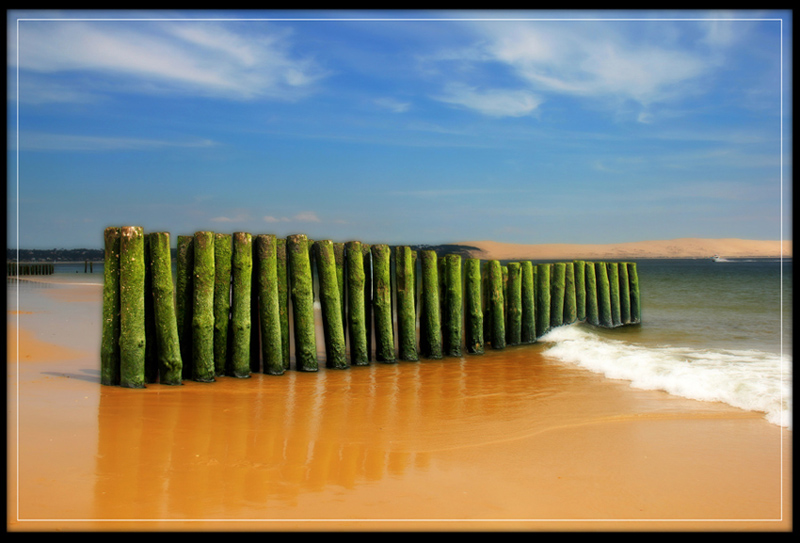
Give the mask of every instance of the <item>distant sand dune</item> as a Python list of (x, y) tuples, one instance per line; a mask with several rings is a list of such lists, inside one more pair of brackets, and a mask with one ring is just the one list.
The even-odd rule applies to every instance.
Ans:
[(781, 254), (781, 241), (772, 241), (733, 239), (680, 238), (680, 239), (635, 242), (612, 244), (543, 244), (537, 245), (515, 244), (487, 241), (471, 241), (459, 242), (454, 244), (479, 247), (480, 251), (469, 251), (472, 257), (484, 259), (510, 260), (517, 259), (535, 260), (558, 259), (629, 259), (652, 258), (709, 258), (715, 254), (725, 258), (776, 258), (781, 257), (792, 258), (792, 243), (789, 239), (782, 242), (783, 250)]

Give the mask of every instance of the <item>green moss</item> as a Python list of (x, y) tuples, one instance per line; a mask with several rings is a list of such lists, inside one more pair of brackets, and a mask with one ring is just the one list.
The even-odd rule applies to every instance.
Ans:
[(194, 295), (194, 236), (179, 235), (177, 239), (176, 288), (176, 314), (183, 367), (183, 380), (192, 379), (193, 363), (192, 330)]
[(397, 303), (398, 333), (398, 356), (400, 360), (411, 361), (418, 361), (418, 356), (416, 342), (416, 328), (414, 259), (410, 247), (398, 245), (395, 249), (395, 261), (396, 265), (395, 274), (395, 284)]
[(200, 382), (214, 382), (214, 354), (213, 350), (214, 324), (213, 304), (215, 271), (214, 258), (214, 237), (212, 232), (196, 232), (194, 238), (194, 296), (192, 326), (192, 380)]
[(159, 378), (160, 384), (171, 385), (182, 385), (182, 362), (175, 309), (171, 259), (170, 238), (168, 232), (151, 233), (150, 247), (152, 258), (152, 273), (154, 310)]
[(364, 269), (364, 253), (362, 249), (362, 244), (358, 241), (350, 241), (345, 246), (345, 250), (347, 281), (347, 326), (349, 334), (350, 354), (350, 364), (356, 366), (369, 365), (367, 334), (368, 327), (365, 306), (366, 299), (365, 295), (366, 277)]
[(589, 324), (596, 325), (600, 324), (599, 315), (598, 296), (596, 276), (596, 268), (595, 263), (587, 262), (585, 266), (586, 298), (586, 320)]
[(214, 309), (214, 356), (215, 376), (225, 375), (228, 364), (228, 335), (230, 324), (231, 298), (232, 248), (232, 239), (230, 234), (216, 233), (214, 242), (215, 262)]
[(377, 361), (387, 363), (396, 363), (392, 315), (391, 261), (391, 249), (385, 244), (372, 245), (373, 281), (373, 310), (375, 322), (375, 336), (376, 346), (375, 355)]
[[(120, 374), (120, 353), (119, 349), (120, 323), (120, 227), (109, 227), (104, 230), (104, 242), (105, 248), (104, 267), (103, 302), (102, 310), (103, 320), (101, 339), (101, 384), (111, 386), (119, 384)], [(16, 275), (17, 268), (15, 263), (13, 270)]]
[(447, 311), (445, 320), (444, 353), (449, 356), (458, 357), (462, 356), (463, 328), (463, 301), (461, 256), (456, 254), (450, 254), (445, 257), (447, 273), (446, 279)]
[(307, 236), (301, 234), (289, 235), (286, 240), (290, 279), (289, 288), (291, 295), (295, 345), (295, 367), (297, 371), (318, 371), (318, 365), (316, 349), (315, 323), (313, 301), (313, 284)]
[(537, 264), (536, 285), (536, 305), (537, 323), (536, 325), (537, 337), (541, 337), (548, 332), (551, 326), (551, 294), (550, 279), (552, 264), (543, 264)]
[(640, 287), (636, 262), (627, 263), (630, 290), (631, 308), (631, 323), (640, 323), (642, 318), (642, 313), (640, 293)]
[(281, 342), (281, 347), (284, 372), (290, 369), (290, 342), (289, 309), (288, 272), (286, 242), (283, 238), (276, 239), (277, 255), (277, 268), (278, 296), (280, 316)]
[(576, 318), (578, 321), (582, 321), (586, 320), (586, 296), (585, 261), (573, 261), (574, 271), (576, 302)]
[(602, 262), (597, 262), (595, 266), (597, 285), (598, 311), (599, 315), (599, 326), (612, 327), (611, 301), (610, 288), (606, 263)]
[(503, 278), (502, 266), (498, 260), (491, 260), (488, 264), (488, 282), (489, 298), (491, 321), (491, 333), (490, 342), (493, 349), (502, 349), (506, 347), (505, 316), (505, 308)]
[(261, 341), (261, 357), (263, 361), (263, 373), (273, 375), (280, 375), (284, 373), (282, 332), (281, 331), (281, 311), (279, 299), (277, 244), (276, 235), (256, 235), (254, 264), (258, 263), (258, 273), (255, 288), (258, 292), (259, 302), (259, 317)]
[(612, 326), (621, 326), (621, 305), (620, 296), (619, 277), (618, 264), (615, 262), (607, 263), (607, 271), (608, 275), (610, 295)]
[(438, 258), (434, 250), (422, 250), (420, 258), (421, 262), (422, 294), (420, 328), (421, 350), (422, 356), (429, 359), (439, 359), (443, 358), (442, 341), (442, 334), (440, 292)]
[(120, 239), (120, 386), (130, 388), (145, 388), (145, 350), (146, 346), (144, 289), (145, 281), (144, 235), (141, 227), (127, 226), (121, 228)]
[(521, 342), (524, 344), (534, 343), (536, 340), (536, 334), (534, 280), (534, 269), (531, 261), (523, 261), (521, 264), (521, 295), (522, 311), (521, 334)]
[(577, 321), (577, 302), (574, 264), (571, 262), (565, 264), (565, 294), (563, 320), (564, 324), (571, 324)]
[(324, 338), (326, 353), (326, 368), (343, 369), (349, 366), (346, 356), (344, 326), (342, 315), (337, 262), (336, 259), (334, 243), (328, 239), (315, 242), (316, 251), (315, 256), (318, 268), (319, 287)]
[(484, 329), (483, 320), (481, 264), (480, 260), (475, 258), (467, 258), (465, 262), (465, 322), (466, 336), (465, 341), (467, 352), (471, 354), (484, 354)]
[(506, 341), (507, 345), (511, 346), (520, 344), (522, 340), (522, 285), (521, 266), (519, 262), (512, 262), (507, 265), (507, 278), (506, 287), (507, 301), (506, 305), (508, 311), (507, 316)]

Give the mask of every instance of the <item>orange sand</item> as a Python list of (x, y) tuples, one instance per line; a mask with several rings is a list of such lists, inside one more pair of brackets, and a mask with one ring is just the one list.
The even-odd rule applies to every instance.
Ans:
[[(99, 386), (98, 345), (89, 345), (83, 354), (41, 343), (34, 332), (38, 314), (33, 313), (20, 333), (20, 362), (8, 354), (8, 529), (12, 531), (214, 530), (384, 530), (538, 530), (785, 531), (791, 529), (791, 432), (765, 422), (762, 415), (715, 403), (696, 402), (653, 391), (640, 391), (582, 370), (548, 362), (538, 346), (513, 347), (481, 356), (303, 373), (292, 371), (281, 377), (255, 375), (248, 379), (221, 378), (210, 384), (187, 382), (181, 387), (150, 385), (144, 391)], [(70, 311), (73, 318), (91, 320), (100, 310), (100, 289), (94, 302), (75, 304), (41, 293), (53, 300), (52, 311)]]
[(733, 239), (711, 239), (684, 238), (675, 240), (649, 241), (599, 245), (565, 244), (546, 244), (536, 245), (514, 244), (486, 241), (460, 242), (456, 244), (479, 247), (480, 251), (473, 251), (472, 256), (478, 258), (504, 260), (523, 259), (534, 260), (583, 258), (588, 259), (683, 258), (709, 258), (715, 254), (725, 258), (742, 258), (753, 257), (776, 258), (781, 257), (790, 258), (792, 254), (792, 244), (791, 240), (777, 241), (764, 241)]

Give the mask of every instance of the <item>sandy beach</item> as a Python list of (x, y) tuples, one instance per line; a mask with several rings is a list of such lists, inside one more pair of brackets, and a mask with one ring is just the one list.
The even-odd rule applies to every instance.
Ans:
[(478, 247), (479, 251), (472, 251), (471, 256), (476, 258), (506, 260), (521, 259), (533, 260), (584, 259), (630, 259), (653, 258), (710, 258), (715, 255), (727, 258), (792, 258), (792, 244), (790, 240), (776, 241), (766, 240), (680, 238), (680, 239), (592, 245), (574, 244), (548, 244), (532, 245), (503, 243), (491, 241), (465, 241), (456, 244)]
[(302, 373), (292, 371), (281, 377), (254, 375), (249, 379), (220, 378), (211, 384), (187, 382), (181, 387), (154, 385), (139, 391), (99, 385), (101, 286), (53, 276), (33, 279), (41, 288), (20, 284), (19, 306), (11, 285), (7, 310), (8, 442), (8, 531), (335, 531), (523, 531), (784, 531), (792, 529), (791, 431), (766, 422), (763, 415), (712, 402), (700, 402), (628, 387), (627, 383), (545, 360), (539, 346), (519, 346), (475, 357)]

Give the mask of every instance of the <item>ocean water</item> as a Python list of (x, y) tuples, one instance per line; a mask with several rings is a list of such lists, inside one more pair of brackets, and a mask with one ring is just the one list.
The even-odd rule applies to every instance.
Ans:
[(635, 388), (666, 391), (671, 394), (697, 400), (723, 402), (742, 409), (763, 412), (769, 422), (792, 429), (792, 389), (792, 261), (776, 259), (732, 259), (722, 262), (695, 260), (642, 260), (637, 263), (642, 299), (642, 324), (611, 329), (603, 329), (582, 323), (554, 329), (539, 340), (547, 345), (544, 356), (568, 364), (574, 364), (613, 379), (627, 380)]
[[(576, 365), (610, 378), (629, 381), (631, 387), (665, 391), (671, 394), (701, 401), (719, 401), (742, 409), (763, 412), (769, 423), (792, 428), (792, 259), (731, 259), (715, 263), (708, 259), (650, 259), (637, 261), (642, 300), (642, 324), (606, 329), (582, 323), (558, 327), (539, 339), (545, 357), (558, 363)], [(102, 264), (95, 262), (92, 273), (84, 273), (84, 264), (56, 264), (55, 274), (70, 276), (72, 282), (103, 284)]]

